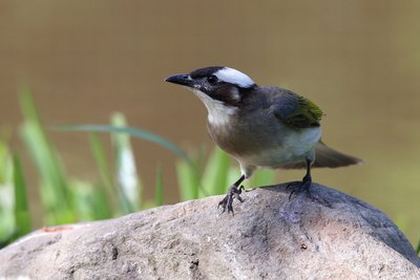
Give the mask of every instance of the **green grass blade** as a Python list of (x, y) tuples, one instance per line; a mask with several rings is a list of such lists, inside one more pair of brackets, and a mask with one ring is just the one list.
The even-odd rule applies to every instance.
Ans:
[(419, 257), (420, 257), (420, 240), (419, 240), (417, 245), (416, 252)]
[(184, 159), (176, 162), (176, 168), (178, 185), (180, 193), (181, 201), (196, 199), (199, 197), (200, 181), (200, 175), (195, 165), (187, 163)]
[(84, 221), (106, 219), (112, 217), (111, 210), (108, 205), (106, 195), (103, 189), (93, 185), (92, 183), (77, 180), (73, 180), (71, 183), (75, 206), (75, 210), (77, 214), (78, 220)]
[(97, 191), (103, 193), (107, 195), (105, 195), (107, 207), (111, 209), (112, 207), (117, 205), (117, 200), (115, 199), (118, 195), (114, 187), (113, 182), (112, 173), (110, 167), (109, 167), (105, 149), (103, 144), (98, 135), (94, 133), (89, 133), (89, 140), (91, 151), (97, 166), (100, 177), (100, 184), (98, 184), (99, 189), (101, 189)]
[(15, 201), (14, 206), (15, 230), (15, 237), (19, 237), (24, 235), (30, 232), (32, 227), (31, 224), (31, 220), (28, 203), (27, 196), (27, 190), (25, 181), (20, 161), (17, 155), (13, 155), (13, 170), (14, 192)]
[(141, 129), (124, 126), (107, 125), (89, 124), (76, 125), (65, 125), (54, 127), (55, 129), (63, 131), (74, 131), (78, 132), (82, 131), (87, 132), (101, 132), (123, 134), (127, 134), (133, 137), (141, 139), (155, 143), (167, 149), (176, 155), (190, 162), (188, 155), (183, 150), (173, 143), (166, 139), (160, 136), (148, 131)]
[(1, 138), (0, 141), (0, 185), (4, 184), (7, 180), (8, 174), (10, 174), (10, 168), (11, 170), (10, 163), (10, 159), (9, 161), (10, 155), (9, 150), (7, 145)]
[(227, 179), (228, 184), (231, 185), (236, 181), (238, 180), (241, 175), (241, 173), (238, 165), (236, 164), (231, 164), (229, 168)]
[(13, 240), (14, 236), (15, 226), (14, 202), (13, 177), (13, 164), (9, 149), (7, 145), (4, 141), (0, 139), (0, 248), (6, 245)]
[(275, 170), (267, 169), (260, 169), (255, 172), (255, 174), (251, 177), (250, 182), (246, 185), (248, 185), (252, 187), (258, 187), (272, 185), (275, 183), (276, 179), (276, 174)]
[(39, 172), (41, 180), (41, 196), (44, 207), (46, 211), (46, 219), (48, 224), (53, 224), (70, 223), (76, 221), (72, 211), (71, 198), (67, 181), (56, 151), (48, 140), (34, 104), (28, 88), (21, 91), (20, 100), (22, 110), (24, 117), (24, 122), (21, 128), (21, 135), (26, 146)]
[(155, 193), (155, 206), (160, 206), (164, 204), (164, 192), (163, 177), (163, 173), (161, 168), (159, 166), (156, 171)]
[(203, 190), (200, 196), (214, 195), (221, 194), (225, 193), (229, 185), (228, 179), (229, 173), (229, 167), (231, 163), (229, 156), (224, 152), (220, 149), (216, 147), (211, 154), (207, 163), (202, 179), (202, 184)]
[[(115, 158), (115, 167), (117, 184), (119, 188), (121, 201), (121, 210), (125, 213), (134, 212), (140, 208), (140, 203), (141, 185), (137, 173), (134, 153), (131, 146), (129, 134), (115, 133), (117, 134), (111, 134)], [(124, 116), (120, 113), (113, 113), (111, 120), (113, 126), (122, 128), (126, 127), (126, 122)]]

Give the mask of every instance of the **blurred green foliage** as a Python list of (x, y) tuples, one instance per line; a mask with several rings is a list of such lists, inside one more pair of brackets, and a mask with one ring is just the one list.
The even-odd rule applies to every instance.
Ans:
[(48, 224), (67, 223), (75, 222), (76, 218), (72, 209), (72, 194), (69, 185), (69, 179), (66, 175), (54, 146), (49, 141), (42, 125), (37, 111), (33, 103), (33, 101), (28, 89), (24, 88), (20, 97), (21, 110), (24, 116), (24, 121), (21, 127), (21, 134), (26, 147), (34, 162), (40, 176), (40, 190), (42, 202), (45, 209), (46, 220)]
[[(147, 201), (142, 196), (142, 186), (130, 141), (131, 137), (153, 142), (177, 155), (179, 159), (176, 165), (177, 177), (181, 200), (186, 200), (200, 198), (205, 196), (225, 193), (231, 182), (237, 179), (239, 172), (238, 168), (233, 166), (229, 157), (217, 147), (207, 156), (203, 148), (197, 153), (189, 155), (170, 141), (148, 131), (128, 127), (124, 116), (120, 113), (112, 114), (110, 125), (101, 125), (89, 124), (60, 126), (54, 128), (62, 131), (87, 132), (91, 153), (98, 169), (98, 178), (93, 181), (85, 181), (67, 174), (59, 153), (48, 137), (29, 90), (25, 87), (20, 93), (20, 102), (23, 115), (23, 122), (20, 128), (20, 134), (26, 151), (31, 157), (40, 179), (39, 191), (43, 208), (44, 225), (54, 225), (110, 218), (151, 207), (164, 205), (164, 186), (163, 173), (160, 167), (156, 167), (155, 195), (153, 200)], [(0, 248), (32, 230), (31, 218), (27, 196), (27, 187), (18, 154), (12, 152), (6, 140), (0, 138)], [(260, 171), (251, 182), (256, 185), (265, 185), (274, 183), (274, 171)], [(96, 133), (105, 133), (111, 135), (112, 155), (108, 155), (104, 144)]]

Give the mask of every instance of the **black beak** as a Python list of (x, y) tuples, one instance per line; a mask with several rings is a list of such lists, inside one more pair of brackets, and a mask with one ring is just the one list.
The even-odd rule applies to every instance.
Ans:
[(194, 86), (194, 80), (192, 80), (189, 76), (189, 74), (176, 74), (165, 79), (166, 82), (168, 82), (185, 86), (192, 87)]

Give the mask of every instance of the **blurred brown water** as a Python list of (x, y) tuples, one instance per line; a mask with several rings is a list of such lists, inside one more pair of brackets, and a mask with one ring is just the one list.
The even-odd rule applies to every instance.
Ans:
[[(163, 80), (167, 75), (209, 65), (227, 65), (242, 70), (259, 83), (286, 87), (308, 97), (318, 104), (327, 114), (323, 121), (323, 140), (333, 147), (366, 159), (365, 165), (344, 169), (314, 171), (315, 180), (361, 198), (386, 212), (395, 220), (414, 242), (420, 238), (420, 39), (420, 1), (266, 1), (257, 3), (252, 1), (65, 1), (46, 0), (42, 1), (0, 1), (0, 127), (16, 129), (21, 119), (17, 101), (17, 88), (23, 83), (31, 87), (46, 124), (71, 123), (107, 123), (111, 112), (120, 111), (126, 115), (131, 125), (153, 131), (172, 140), (186, 149), (195, 149), (204, 143), (211, 147), (205, 126), (206, 113), (200, 102), (185, 90), (165, 84)], [(152, 197), (156, 165), (162, 164), (165, 174), (166, 203), (173, 203), (178, 200), (172, 155), (153, 144), (134, 141), (139, 169), (146, 187), (145, 196)], [(87, 179), (97, 177), (95, 165), (90, 155), (86, 134), (50, 132), (50, 136), (62, 154), (69, 174)], [(40, 210), (36, 189), (37, 181), (33, 166), (27, 158), (25, 165), (29, 178), (34, 217), (40, 217)], [(300, 178), (303, 172), (279, 172), (279, 181)], [(15, 130), (14, 142), (18, 149), (21, 145)]]

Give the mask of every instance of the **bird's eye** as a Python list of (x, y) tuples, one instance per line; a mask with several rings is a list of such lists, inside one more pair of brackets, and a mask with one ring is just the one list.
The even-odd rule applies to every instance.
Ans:
[(214, 85), (216, 82), (217, 84), (218, 78), (214, 75), (212, 75), (208, 77), (207, 80), (209, 84)]

